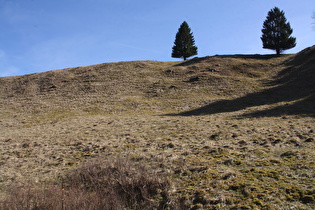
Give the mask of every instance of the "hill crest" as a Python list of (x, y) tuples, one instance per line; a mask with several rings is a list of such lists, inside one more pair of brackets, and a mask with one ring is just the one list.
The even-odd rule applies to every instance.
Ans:
[[(74, 107), (89, 107), (91, 103), (97, 104), (97, 111), (114, 111), (115, 107), (121, 110), (142, 110), (164, 112), (185, 112), (194, 109), (218, 100), (247, 99), (240, 102), (245, 104), (252, 103), (250, 98), (258, 93), (273, 94), (275, 98), (281, 98), (285, 101), (296, 101), (308, 97), (313, 98), (314, 61), (315, 45), (294, 55), (227, 55), (196, 58), (182, 62), (137, 61), (113, 63), (106, 63), (89, 66), (78, 67), (19, 76), (0, 78), (0, 90), (2, 100), (32, 100), (39, 103), (51, 103), (58, 107), (64, 107), (66, 103), (70, 103)], [(259, 100), (267, 100), (267, 104), (274, 103), (278, 100), (268, 100), (264, 94), (260, 94)], [(227, 111), (238, 110), (249, 106), (245, 105)], [(266, 103), (254, 103), (255, 107)], [(199, 114), (213, 113), (212, 111)], [(287, 97), (283, 95), (292, 95), (292, 97)], [(232, 103), (239, 103), (238, 100)]]

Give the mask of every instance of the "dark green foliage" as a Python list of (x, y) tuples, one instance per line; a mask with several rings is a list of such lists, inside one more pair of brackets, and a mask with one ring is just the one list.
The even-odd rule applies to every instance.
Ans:
[(291, 36), (291, 35), (293, 31), (283, 12), (277, 7), (274, 8), (268, 12), (268, 15), (266, 19), (263, 24), (262, 35), (261, 39), (263, 43), (263, 48), (268, 49), (276, 50), (276, 52), (278, 55), (283, 51), (289, 49), (290, 49), (296, 46), (296, 38)]
[(195, 55), (197, 55), (197, 48), (195, 45), (195, 41), (193, 35), (189, 26), (185, 20), (181, 25), (176, 35), (176, 37), (173, 48), (172, 49), (172, 57), (175, 58), (182, 58), (185, 60), (189, 57)]

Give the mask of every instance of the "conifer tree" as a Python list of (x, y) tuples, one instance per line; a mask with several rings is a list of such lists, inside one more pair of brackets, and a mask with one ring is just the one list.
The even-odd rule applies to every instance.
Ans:
[(176, 36), (172, 50), (172, 57), (175, 58), (182, 58), (185, 60), (189, 57), (195, 55), (197, 55), (197, 47), (195, 46), (195, 42), (193, 34), (189, 26), (185, 20), (181, 25), (177, 32)]
[(287, 20), (283, 11), (282, 11), (277, 7), (276, 7), (269, 11), (265, 21), (264, 20), (261, 39), (263, 43), (263, 48), (267, 49), (276, 50), (277, 55), (278, 55), (285, 50), (290, 49), (296, 46), (296, 38), (291, 36), (293, 30), (290, 25), (290, 24)]

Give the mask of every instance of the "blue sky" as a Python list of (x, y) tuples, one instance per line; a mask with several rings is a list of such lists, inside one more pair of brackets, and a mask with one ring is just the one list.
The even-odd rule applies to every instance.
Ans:
[(305, 48), (315, 44), (315, 31), (312, 17), (315, 10), (315, 0), (197, 0), (193, 1), (183, 0), (161, 0), (157, 1), (143, 0), (0, 0), (0, 76), (12, 76), (65, 68), (111, 62), (138, 60), (176, 61), (180, 59), (171, 58), (171, 51), (177, 30), (183, 21), (187, 21), (193, 32), (198, 50), (198, 57), (219, 54), (271, 54), (275, 51), (262, 49), (262, 44), (260, 39), (262, 26), (269, 10), (276, 6), (283, 10), (294, 31), (293, 36), (297, 37), (297, 46), (284, 53), (295, 53)]

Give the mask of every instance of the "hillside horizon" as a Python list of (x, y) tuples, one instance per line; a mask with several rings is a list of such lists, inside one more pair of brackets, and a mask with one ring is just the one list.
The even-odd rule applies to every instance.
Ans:
[[(210, 56), (175, 62), (137, 61), (98, 64), (17, 76), (0, 78), (0, 209), (13, 209), (18, 205), (27, 205), (29, 200), (52, 204), (48, 209), (74, 208), (81, 209), (93, 206), (97, 209), (106, 209), (104, 201), (113, 209), (125, 208), (136, 209), (140, 206), (153, 209), (315, 209), (315, 203), (315, 66), (315, 45), (295, 54), (283, 55), (224, 55)], [(113, 188), (104, 188), (108, 180), (112, 181)], [(137, 174), (138, 166), (143, 174)], [(120, 173), (119, 178), (111, 176)], [(60, 196), (66, 197), (62, 203)], [(114, 195), (106, 191), (115, 191)], [(138, 180), (149, 181), (144, 183)]]
[[(225, 92), (229, 89), (236, 96), (251, 92), (246, 87), (237, 94), (232, 87), (238, 83), (239, 87), (246, 80), (255, 86), (266, 86), (263, 84), (258, 85), (261, 81), (257, 83), (258, 79), (275, 80), (269, 83), (276, 83), (280, 84), (286, 80), (292, 80), (290, 86), (284, 87), (280, 86), (266, 90), (264, 94), (273, 94), (284, 95), (285, 89), (294, 86), (300, 86), (305, 83), (305, 79), (311, 83), (311, 79), (314, 75), (311, 68), (315, 45), (305, 49), (296, 54), (283, 54), (279, 56), (271, 54), (265, 55), (260, 55), (256, 54), (250, 55), (241, 54), (231, 55), (219, 55), (193, 58), (186, 61), (169, 62), (151, 61), (129, 61), (106, 63), (55, 70), (18, 76), (4, 77), (0, 77), (2, 88), (2, 97), (10, 93), (13, 98), (15, 93), (20, 96), (24, 94), (27, 95), (57, 93), (63, 95), (67, 92), (80, 95), (84, 92), (93, 94), (97, 91), (106, 91), (103, 86), (108, 82), (117, 84), (110, 85), (111, 89), (117, 88), (116, 92), (126, 94), (129, 92), (123, 89), (121, 82), (128, 86), (128, 81), (133, 83), (129, 88), (138, 88), (149, 93), (148, 86), (160, 86), (156, 84), (148, 84), (156, 80), (160, 82), (162, 79), (165, 84), (161, 84), (160, 91), (171, 93), (178, 89), (177, 84), (184, 87), (187, 82), (192, 85), (196, 84), (204, 89), (206, 89), (212, 86), (211, 81), (213, 80), (218, 83), (229, 83), (231, 86), (227, 85)], [(158, 68), (156, 74), (159, 78), (154, 78), (155, 76), (153, 72), (146, 71), (145, 68)], [(295, 97), (305, 97), (312, 92), (312, 88), (303, 95)], [(151, 82), (142, 80), (141, 76), (148, 77)], [(248, 101), (252, 97), (262, 97), (254, 94), (248, 96)], [(241, 78), (239, 81), (232, 82), (236, 77)], [(267, 69), (276, 65), (278, 69)], [(68, 86), (74, 89), (69, 92)], [(289, 98), (284, 98), (284, 100), (293, 101)], [(275, 71), (279, 71), (278, 76)], [(168, 83), (169, 87), (164, 86)], [(277, 101), (266, 102), (273, 103)], [(204, 107), (202, 112), (205, 112)], [(103, 90), (96, 90), (99, 88)]]
[[(187, 62), (191, 60), (198, 59), (214, 57), (234, 57), (238, 56), (243, 57), (250, 56), (248, 57), (260, 56), (265, 57), (263, 56), (269, 57), (276, 56), (276, 54), (272, 53), (261, 54), (249, 53), (243, 53), (245, 54), (239, 53), (235, 53), (237, 54), (220, 54), (208, 55), (200, 57), (201, 56), (195, 56), (191, 58), (187, 58), (187, 60), (179, 59), (177, 61), (173, 60), (174, 61), (163, 61), (157, 60), (151, 59), (153, 60), (147, 59), (149, 60), (144, 59), (144, 60), (139, 59), (133, 60), (127, 60), (108, 62), (91, 64), (89, 65), (82, 65), (69, 67), (53, 69), (46, 70), (40, 71), (36, 71), (24, 74), (20, 74), (7, 76), (1, 76), (0, 78), (17, 77), (21, 76), (25, 76), (35, 74), (39, 74), (54, 71), (59, 71), (77, 68), (82, 67), (88, 67), (103, 64), (115, 64), (119, 63), (138, 62), (159, 62), (172, 63), (183, 62)], [(300, 53), (298, 52), (296, 53), (283, 53), (278, 56), (294, 55)]]

